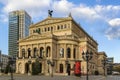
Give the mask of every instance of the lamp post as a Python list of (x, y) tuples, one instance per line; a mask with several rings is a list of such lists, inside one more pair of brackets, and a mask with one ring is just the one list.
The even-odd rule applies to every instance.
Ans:
[(28, 75), (31, 75), (30, 65), (31, 63), (31, 59), (29, 59), (28, 62)]
[(50, 74), (49, 68), (49, 64), (50, 64), (52, 68), (52, 72), (51, 77), (53, 77), (53, 72), (54, 62), (53, 62), (49, 60), (47, 60), (48, 67), (48, 71)]
[(103, 60), (102, 61), (104, 72), (104, 76), (106, 76), (106, 68), (107, 60), (105, 59)]
[(13, 77), (13, 69), (12, 69), (14, 62), (15, 64), (15, 59), (13, 57), (9, 57), (9, 63), (10, 67), (11, 79), (9, 80), (14, 80)]
[(90, 59), (91, 61), (93, 53), (88, 51), (87, 49), (87, 51), (82, 53), (82, 57), (87, 63), (87, 71), (86, 80), (88, 80), (88, 63)]

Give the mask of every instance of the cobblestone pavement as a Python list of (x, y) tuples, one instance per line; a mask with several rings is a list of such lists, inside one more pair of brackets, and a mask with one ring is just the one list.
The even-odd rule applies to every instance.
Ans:
[[(73, 76), (56, 76), (50, 77), (52, 76), (42, 76), (44, 75), (35, 76), (21, 75), (14, 75), (14, 80), (86, 80), (86, 76), (79, 77)], [(106, 77), (102, 76), (89, 76), (89, 80), (120, 80), (120, 76), (110, 76)], [(11, 78), (11, 77), (7, 75), (2, 75), (4, 76), (0, 76), (0, 80), (10, 80)]]

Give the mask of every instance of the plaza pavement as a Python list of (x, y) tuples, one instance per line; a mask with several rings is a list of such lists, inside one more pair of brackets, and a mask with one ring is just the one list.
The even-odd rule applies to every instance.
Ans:
[[(16, 74), (18, 75), (14, 74), (14, 80), (86, 80), (86, 76), (77, 77), (72, 75), (70, 76), (58, 76), (56, 75), (52, 77), (50, 76), (39, 75), (35, 76), (21, 75), (20, 75)], [(103, 80), (104, 77), (102, 76), (89, 76), (89, 80)], [(11, 76), (9, 75), (2, 75), (1, 77), (0, 75), (0, 80), (10, 80), (11, 78)]]
[[(56, 75), (52, 77), (50, 76), (39, 75), (35, 76), (21, 75), (20, 75), (16, 74), (18, 75), (14, 74), (14, 80), (86, 80), (86, 76), (77, 77), (72, 75), (70, 76), (58, 76)], [(89, 78), (89, 80), (120, 80), (120, 76), (108, 76), (106, 77), (102, 76), (98, 76), (90, 75)], [(2, 75), (1, 77), (0, 75), (0, 80), (10, 80), (11, 79), (10, 75)]]

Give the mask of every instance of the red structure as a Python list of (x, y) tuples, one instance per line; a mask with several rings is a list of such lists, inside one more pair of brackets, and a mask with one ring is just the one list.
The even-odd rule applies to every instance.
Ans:
[(77, 76), (81, 76), (81, 62), (80, 61), (76, 61), (75, 64), (74, 70), (74, 74)]

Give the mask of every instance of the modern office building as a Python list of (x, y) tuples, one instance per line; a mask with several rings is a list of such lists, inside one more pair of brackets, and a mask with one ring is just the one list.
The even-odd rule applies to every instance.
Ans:
[(93, 54), (92, 58), (89, 62), (88, 71), (89, 74), (94, 74), (94, 70), (95, 72), (97, 69), (98, 49), (98, 45), (96, 41), (84, 30), (83, 30), (81, 26), (75, 22), (71, 15), (67, 16), (69, 17), (60, 18), (57, 18), (53, 17), (51, 15), (46, 18), (46, 19), (35, 24), (32, 24), (29, 29), (29, 36), (23, 39), (19, 40), (19, 51), (18, 58), (16, 61), (16, 73), (24, 74), (27, 73), (32, 73), (33, 71), (36, 60), (40, 61), (39, 62), (39, 73), (46, 74), (44, 75), (55, 74), (68, 75), (67, 71), (70, 70), (71, 75), (72, 74), (74, 70), (74, 66), (76, 61), (79, 61), (81, 65), (80, 64), (81, 72), (84, 74), (88, 73), (87, 72), (87, 67), (86, 62), (87, 61), (83, 60), (82, 55), (83, 51), (85, 51), (92, 52)]
[(8, 50), (9, 54), (9, 55), (16, 56), (18, 52), (18, 40), (26, 37), (27, 35), (28, 37), (29, 31), (29, 27), (31, 23), (31, 18), (27, 12), (23, 10), (16, 10), (18, 11), (13, 11), (9, 13), (9, 52)]

